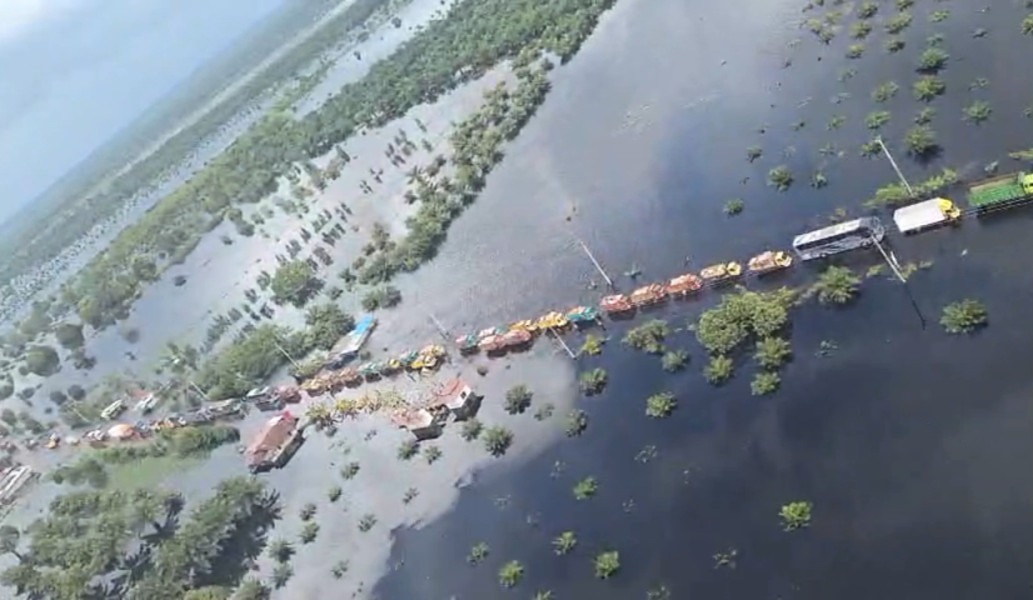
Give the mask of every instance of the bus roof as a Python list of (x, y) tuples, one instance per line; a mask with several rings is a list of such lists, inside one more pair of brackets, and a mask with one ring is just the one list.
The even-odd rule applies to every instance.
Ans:
[(858, 229), (863, 226), (871, 226), (871, 217), (864, 217), (857, 219), (840, 223), (796, 236), (793, 241), (793, 246), (796, 247), (813, 242), (851, 232)]

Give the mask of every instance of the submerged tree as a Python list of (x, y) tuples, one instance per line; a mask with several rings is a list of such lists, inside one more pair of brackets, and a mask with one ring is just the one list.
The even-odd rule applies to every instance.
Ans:
[(894, 35), (901, 33), (904, 30), (911, 24), (913, 18), (911, 13), (905, 11), (895, 15), (886, 21), (885, 26), (887, 33)]
[(865, 119), (865, 124), (868, 129), (877, 130), (890, 121), (891, 115), (890, 111), (884, 111), (883, 110), (870, 112)]
[(486, 450), (490, 454), (495, 457), (501, 457), (507, 452), (513, 441), (513, 433), (507, 428), (500, 426), (494, 426), (486, 429), (481, 436)]
[(675, 395), (669, 392), (663, 392), (654, 394), (647, 398), (645, 411), (647, 416), (658, 419), (670, 416), (677, 407), (677, 401)]
[(817, 281), (812, 287), (812, 291), (817, 294), (818, 301), (822, 304), (831, 304), (844, 305), (852, 301), (857, 295), (861, 280), (850, 268), (831, 265), (819, 276)]
[(601, 393), (607, 384), (608, 378), (607, 372), (601, 368), (597, 368), (584, 372), (580, 377), (580, 386), (581, 390), (585, 395), (590, 396)]
[(594, 477), (589, 476), (577, 482), (574, 487), (573, 490), (574, 497), (578, 500), (586, 500), (594, 496), (598, 490), (598, 484)]
[(664, 371), (671, 373), (677, 372), (683, 370), (687, 364), (689, 359), (689, 356), (687, 352), (683, 350), (673, 350), (665, 353), (662, 358), (662, 367)]
[(572, 551), (577, 546), (577, 539), (575, 533), (572, 531), (565, 531), (552, 540), (555, 555), (565, 555)]
[(438, 446), (434, 445), (430, 445), (425, 448), (423, 452), (425, 461), (429, 464), (432, 464), (439, 460), (443, 454), (442, 450)]
[(617, 573), (620, 568), (619, 552), (614, 550), (601, 553), (597, 555), (594, 561), (594, 566), (595, 576), (600, 579), (608, 579)]
[(506, 392), (505, 399), (505, 411), (512, 415), (524, 413), (530, 407), (533, 393), (526, 385), (520, 384), (511, 388)]
[(289, 562), (296, 552), (292, 544), (284, 539), (278, 539), (270, 543), (267, 552), (277, 563), (284, 563)]
[(586, 338), (580, 350), (580, 354), (585, 354), (593, 356), (601, 353), (604, 341), (603, 339), (593, 334), (589, 334)]
[(732, 359), (725, 355), (714, 355), (710, 360), (704, 370), (704, 376), (707, 381), (713, 385), (721, 385), (731, 378), (734, 373), (734, 363)]
[(899, 89), (899, 85), (895, 81), (890, 81), (879, 85), (873, 91), (871, 96), (874, 101), (878, 103), (884, 103), (895, 97)]
[(788, 532), (809, 526), (811, 521), (812, 503), (808, 501), (794, 501), (782, 506), (779, 514), (782, 524), (783, 530)]
[(315, 273), (313, 267), (303, 260), (295, 260), (280, 265), (274, 273), (270, 283), (270, 289), (273, 293), (273, 300), (278, 303), (289, 303), (299, 307), (304, 306), (307, 302), (318, 290), (321, 284)]
[(988, 321), (988, 312), (984, 304), (974, 299), (967, 299), (945, 305), (940, 322), (946, 332), (953, 335), (971, 333), (987, 325)]
[(293, 568), (289, 564), (281, 563), (274, 567), (271, 575), (271, 579), (275, 589), (283, 589), (294, 574)]
[(776, 392), (780, 386), (781, 378), (777, 372), (769, 371), (760, 371), (755, 376), (751, 384), (751, 392), (753, 396), (766, 395)]
[(415, 456), (419, 450), (419, 446), (417, 441), (413, 439), (405, 439), (400, 445), (397, 451), (397, 457), (401, 460), (409, 460)]
[(470, 418), (463, 423), (460, 432), (461, 437), (468, 442), (476, 440), (480, 436), (483, 429), (483, 425), (477, 418)]
[(892, 54), (901, 51), (905, 47), (906, 43), (903, 39), (895, 37), (891, 38), (887, 38), (883, 44), (884, 48), (887, 52)]
[(942, 69), (949, 59), (949, 54), (941, 48), (937, 46), (932, 46), (923, 51), (919, 58), (917, 70), (921, 72), (930, 73), (935, 73)]
[(767, 337), (757, 341), (756, 347), (755, 359), (762, 368), (769, 369), (778, 369), (791, 356), (792, 352), (791, 345), (788, 340), (778, 337)]
[(298, 538), (304, 544), (312, 543), (317, 537), (320, 527), (318, 523), (314, 521), (309, 521), (304, 524)]
[(566, 420), (565, 433), (567, 437), (575, 437), (579, 436), (587, 429), (589, 422), (589, 418), (586, 412), (580, 409), (573, 409), (568, 415)]
[(342, 560), (335, 563), (331, 570), (332, 576), (336, 579), (340, 579), (346, 574), (350, 567), (350, 563), (346, 560)]
[(794, 176), (787, 166), (783, 165), (779, 165), (768, 171), (768, 185), (775, 188), (780, 192), (785, 192), (790, 188), (794, 180)]
[(904, 140), (908, 154), (918, 158), (924, 158), (934, 154), (939, 148), (936, 134), (934, 130), (927, 125), (916, 125), (908, 130)]
[(939, 76), (933, 75), (927, 75), (919, 78), (913, 85), (913, 94), (915, 99), (926, 102), (930, 102), (938, 96), (944, 94), (946, 87), (945, 83)]
[(875, 16), (878, 11), (878, 5), (875, 3), (870, 1), (866, 1), (859, 6), (857, 12), (858, 19), (870, 19)]
[(467, 557), (467, 562), (472, 565), (476, 565), (488, 557), (490, 550), (488, 544), (484, 542), (477, 542), (471, 549)]
[(963, 109), (963, 118), (964, 120), (977, 125), (983, 123), (991, 117), (992, 113), (992, 109), (988, 101), (982, 100), (975, 100)]
[(738, 347), (752, 336), (761, 338), (772, 336), (784, 327), (789, 321), (788, 311), (795, 297), (795, 293), (785, 287), (771, 292), (756, 292), (740, 289), (737, 293), (724, 295), (719, 305), (704, 312), (696, 323), (689, 324), (695, 330), (698, 341), (713, 355), (725, 355)]
[(524, 575), (524, 567), (519, 561), (513, 560), (506, 563), (500, 568), (498, 576), (500, 585), (505, 588), (512, 588), (519, 584)]
[(670, 328), (666, 321), (659, 319), (652, 319), (626, 332), (622, 342), (635, 349), (644, 351), (653, 354), (661, 354), (664, 350), (663, 342), (670, 333)]
[(724, 214), (728, 216), (734, 216), (740, 214), (744, 209), (744, 201), (740, 198), (733, 198), (726, 202), (723, 209)]

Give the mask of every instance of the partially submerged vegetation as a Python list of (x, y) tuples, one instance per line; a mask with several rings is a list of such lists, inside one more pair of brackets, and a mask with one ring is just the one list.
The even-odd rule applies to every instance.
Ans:
[(51, 478), (58, 483), (66, 482), (72, 484), (88, 483), (94, 487), (101, 488), (107, 485), (110, 476), (105, 467), (133, 463), (144, 460), (164, 457), (189, 458), (205, 457), (214, 449), (225, 444), (237, 442), (240, 438), (240, 431), (231, 425), (202, 425), (160, 431), (153, 439), (143, 442), (90, 450), (75, 462), (61, 466), (54, 470)]
[[(318, 109), (298, 120), (287, 111), (271, 111), (185, 184), (160, 201), (136, 223), (123, 230), (103, 254), (93, 261), (63, 293), (65, 305), (76, 307), (83, 320), (98, 328), (125, 316), (146, 282), (155, 279), (164, 267), (181, 262), (232, 207), (256, 203), (275, 189), (278, 179), (287, 175), (296, 163), (325, 153), (360, 130), (382, 126), (419, 104), (429, 102), (526, 48), (551, 52), (564, 61), (571, 58), (591, 32), (600, 14), (612, 5), (612, 0), (581, 0), (571, 3), (541, 5), (530, 1), (474, 0), (457, 4), (445, 19), (434, 20), (391, 56), (377, 63), (363, 80), (349, 84)], [(447, 195), (436, 201), (430, 198), (414, 218), (408, 235), (380, 268), (411, 270), (430, 257), (444, 236), (442, 228), (455, 214), (438, 212), (449, 200)], [(513, 109), (512, 128), (507, 133), (493, 128), (500, 141), (517, 131), (540, 103), (549, 84), (537, 70), (523, 78), (517, 94), (526, 102)], [(478, 181), (492, 164), (473, 163), (468, 182)], [(476, 188), (458, 185), (459, 198)]]
[(859, 291), (861, 280), (849, 267), (830, 265), (819, 275), (818, 279), (808, 291), (808, 295), (815, 294), (820, 304), (846, 305), (855, 299)]
[(608, 379), (608, 374), (603, 368), (596, 368), (582, 373), (580, 377), (580, 387), (583, 393), (588, 396), (599, 394), (605, 389)]
[(794, 501), (782, 506), (780, 510), (779, 515), (782, 525), (784, 531), (789, 532), (810, 526), (813, 504), (808, 501)]
[(524, 575), (524, 567), (519, 561), (513, 560), (504, 564), (500, 569), (498, 575), (500, 585), (505, 588), (511, 588), (516, 586), (522, 579)]
[(565, 531), (552, 540), (552, 544), (555, 554), (560, 556), (568, 554), (577, 546), (577, 539), (575, 533), (572, 531)]
[(506, 412), (512, 415), (524, 413), (531, 405), (533, 395), (530, 389), (526, 385), (521, 384), (511, 387), (506, 393), (504, 405)]
[(875, 196), (864, 203), (868, 207), (887, 206), (892, 207), (908, 203), (916, 198), (927, 197), (937, 193), (946, 188), (955, 184), (960, 180), (957, 172), (951, 169), (944, 168), (940, 173), (912, 186), (915, 193), (913, 197), (902, 183), (896, 182), (888, 184), (876, 190)]
[[(48, 514), (24, 531), (29, 547), (18, 563), (5, 569), (0, 579), (26, 597), (53, 597), (53, 590), (68, 590), (61, 598), (112, 597), (147, 598), (153, 600), (178, 600), (189, 596), (189, 592), (211, 585), (232, 590), (241, 584), (247, 569), (245, 556), (235, 552), (233, 540), (250, 539), (259, 553), (266, 545), (268, 532), (282, 511), (276, 495), (257, 479), (237, 478), (220, 482), (210, 497), (195, 504), (188, 514), (183, 514), (184, 500), (179, 494), (149, 490), (123, 491), (83, 491), (60, 496), (51, 502)], [(135, 577), (124, 577), (124, 565), (135, 565), (141, 551), (152, 558), (136, 567)]]
[(794, 180), (794, 176), (787, 166), (783, 165), (779, 165), (771, 169), (768, 173), (768, 184), (780, 192), (785, 192), (790, 188)]
[(594, 561), (594, 566), (595, 576), (600, 579), (607, 579), (613, 576), (619, 571), (620, 567), (619, 552), (615, 551), (606, 551), (597, 555)]
[(759, 371), (751, 382), (751, 393), (756, 396), (763, 395), (767, 395), (777, 391), (781, 383), (781, 377), (777, 372), (769, 371)]
[(935, 131), (927, 125), (915, 125), (906, 132), (904, 141), (908, 154), (919, 159), (924, 159), (936, 153), (939, 149), (938, 139)]
[(976, 100), (964, 107), (963, 112), (963, 119), (968, 122), (978, 125), (984, 122), (990, 118), (993, 112), (989, 102), (982, 100)]
[(512, 444), (514, 437), (513, 433), (507, 428), (500, 426), (493, 426), (486, 429), (482, 432), (481, 437), (486, 451), (492, 456), (497, 458), (504, 455)]
[(670, 373), (678, 372), (684, 369), (688, 362), (689, 356), (687, 352), (683, 350), (671, 350), (664, 353), (661, 361), (663, 370)]
[(946, 84), (939, 76), (933, 75), (925, 75), (916, 80), (913, 86), (913, 95), (915, 99), (928, 103), (944, 93), (946, 89)]
[(573, 489), (573, 493), (576, 500), (586, 500), (594, 496), (598, 490), (598, 483), (594, 477), (589, 476), (577, 482)]
[(664, 340), (670, 333), (670, 328), (666, 321), (659, 319), (651, 319), (628, 331), (622, 340), (624, 344), (632, 348), (652, 354), (660, 354), (665, 351)]
[(987, 325), (988, 321), (988, 312), (984, 304), (975, 299), (967, 299), (951, 303), (943, 308), (940, 323), (947, 333), (957, 335), (971, 333)]
[(671, 415), (677, 406), (677, 401), (675, 395), (669, 392), (663, 392), (654, 394), (647, 398), (645, 411), (647, 416), (657, 419), (665, 418)]
[(885, 103), (894, 97), (899, 90), (899, 86), (896, 82), (890, 81), (879, 85), (872, 93), (872, 99), (878, 103)]
[(723, 296), (718, 306), (704, 312), (695, 325), (697, 340), (713, 355), (726, 355), (736, 349), (752, 336), (761, 339), (773, 336), (788, 324), (788, 310), (794, 299), (794, 293), (786, 287), (772, 292), (756, 292), (743, 289)]

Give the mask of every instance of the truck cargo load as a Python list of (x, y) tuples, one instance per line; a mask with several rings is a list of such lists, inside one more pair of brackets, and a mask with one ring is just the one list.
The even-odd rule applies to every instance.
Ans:
[(1013, 206), (1033, 199), (1033, 174), (1022, 172), (1017, 172), (975, 182), (969, 186), (968, 199), (970, 206), (982, 212)]

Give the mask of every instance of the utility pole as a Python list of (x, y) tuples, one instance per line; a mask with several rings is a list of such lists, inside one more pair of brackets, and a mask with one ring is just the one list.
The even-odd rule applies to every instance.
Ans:
[(892, 167), (907, 190), (910, 196), (914, 197), (915, 193), (913, 189), (902, 173), (899, 167), (881, 138), (881, 136), (877, 136), (875, 139), (888, 159)]
[(908, 286), (907, 279), (900, 270), (898, 261), (891, 253), (887, 253), (879, 241), (873, 235), (871, 238), (877, 248), (897, 278), (903, 285), (905, 291), (920, 321), (922, 328), (926, 329), (926, 320)]
[(578, 239), (577, 241), (592, 263), (597, 270), (599, 272), (610, 288), (614, 287), (613, 281), (610, 278), (587, 246), (582, 240)]
[(274, 339), (273, 342), (276, 347), (292, 365), (295, 369), (300, 368), (300, 366), (294, 359), (281, 345), (278, 340)]
[(571, 360), (576, 358), (575, 354), (570, 348), (554, 330), (550, 328), (548, 330), (559, 343), (566, 352), (570, 356)]
[(886, 262), (900, 282), (906, 284), (906, 279), (900, 270), (899, 265), (895, 258), (888, 254), (875, 236), (870, 237)]
[(192, 379), (186, 380), (193, 390), (197, 393), (205, 400), (211, 402), (211, 399), (207, 395)]
[[(175, 360), (175, 364), (183, 364), (191, 370), (196, 372), (196, 368), (191, 365), (176, 351), (170, 348), (170, 352), (173, 356)], [(203, 390), (194, 382), (192, 378), (187, 378), (187, 384), (205, 400), (210, 402), (211, 400)]]
[(447, 341), (452, 341), (452, 338), (450, 337), (450, 333), (444, 325), (432, 314), (428, 314), (430, 319), (442, 337)]

